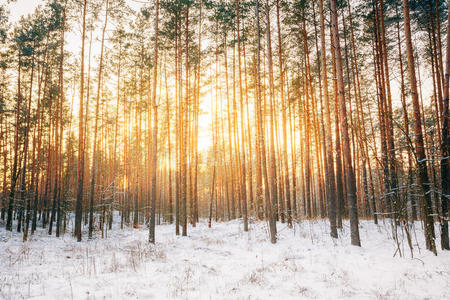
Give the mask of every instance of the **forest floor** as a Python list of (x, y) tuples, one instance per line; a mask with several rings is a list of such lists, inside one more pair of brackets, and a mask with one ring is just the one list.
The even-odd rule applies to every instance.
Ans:
[(175, 236), (174, 225), (156, 226), (157, 245), (148, 245), (148, 232), (147, 228), (119, 230), (119, 224), (115, 224), (107, 239), (97, 238), (79, 243), (68, 233), (60, 238), (48, 236), (44, 230), (38, 230), (28, 243), (22, 243), (22, 234), (6, 232), (3, 225), (0, 229), (0, 299), (284, 299), (448, 299), (450, 287), (450, 251), (439, 251), (437, 258), (423, 248), (423, 234), (420, 223), (416, 223), (413, 235), (414, 255), (412, 259), (405, 239), (400, 233), (402, 258), (397, 251), (390, 226), (382, 221), (378, 226), (368, 221), (361, 221), (360, 228), (362, 248), (350, 246), (348, 222), (345, 222), (339, 238), (334, 240), (329, 237), (328, 222), (323, 220), (299, 222), (291, 229), (284, 224), (278, 223), (278, 243), (272, 245), (268, 239), (268, 230), (266, 222), (252, 222), (248, 233), (244, 232), (241, 220), (213, 224), (212, 230), (203, 219), (196, 228), (188, 227), (188, 237)]

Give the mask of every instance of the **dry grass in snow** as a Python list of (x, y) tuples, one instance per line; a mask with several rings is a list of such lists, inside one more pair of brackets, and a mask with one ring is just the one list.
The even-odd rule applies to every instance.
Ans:
[[(107, 239), (96, 239), (79, 243), (69, 234), (61, 238), (49, 237), (44, 230), (39, 231), (26, 243), (21, 242), (21, 234), (5, 232), (4, 227), (0, 229), (0, 299), (251, 299), (448, 299), (450, 288), (450, 252), (442, 252), (436, 257), (424, 249), (415, 249), (413, 259), (405, 243), (400, 247), (405, 257), (393, 256), (396, 250), (389, 225), (376, 225), (368, 221), (361, 221), (360, 228), (362, 248), (350, 246), (348, 223), (345, 223), (339, 239), (333, 240), (329, 237), (327, 221), (306, 221), (298, 223), (291, 229), (278, 223), (279, 239), (277, 244), (270, 244), (266, 222), (253, 222), (248, 233), (243, 232), (241, 220), (214, 224), (211, 230), (203, 220), (194, 228), (189, 228), (189, 237), (175, 236), (173, 225), (161, 225), (156, 228), (157, 242), (155, 246), (147, 244), (148, 232), (145, 228), (120, 230), (116, 224)], [(423, 236), (419, 223), (415, 223), (414, 243), (423, 246)]]

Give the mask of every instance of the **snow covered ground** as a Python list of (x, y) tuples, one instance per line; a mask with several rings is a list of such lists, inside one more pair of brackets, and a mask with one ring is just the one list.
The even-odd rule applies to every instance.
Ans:
[[(0, 299), (233, 299), (450, 299), (450, 252), (439, 252), (437, 258), (428, 251), (415, 248), (413, 260), (405, 242), (401, 249), (405, 257), (393, 256), (396, 248), (388, 225), (377, 226), (368, 221), (361, 221), (360, 229), (362, 248), (350, 246), (348, 223), (345, 223), (339, 239), (333, 240), (329, 237), (327, 221), (307, 221), (299, 223), (292, 229), (278, 223), (279, 239), (275, 246), (268, 241), (268, 228), (265, 222), (256, 222), (251, 224), (249, 233), (244, 233), (241, 221), (236, 221), (214, 224), (210, 230), (204, 220), (195, 228), (189, 227), (188, 237), (175, 236), (173, 225), (161, 225), (156, 228), (157, 245), (148, 245), (148, 232), (145, 228), (139, 229), (128, 228), (122, 231), (116, 227), (108, 235), (108, 239), (96, 239), (79, 243), (69, 234), (61, 238), (50, 237), (43, 231), (39, 231), (26, 243), (21, 242), (21, 234), (5, 232), (4, 227), (0, 228)], [(423, 235), (420, 224), (416, 223), (416, 233), (412, 241), (423, 247)]]

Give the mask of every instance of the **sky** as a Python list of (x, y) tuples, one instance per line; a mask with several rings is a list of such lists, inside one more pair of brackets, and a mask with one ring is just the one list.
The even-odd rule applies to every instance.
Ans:
[[(40, 0), (18, 0), (15, 2), (13, 2), (9, 4), (10, 16), (9, 18), (11, 22), (16, 22), (22, 15), (26, 15), (31, 14), (42, 1)], [(0, 4), (2, 2), (6, 2), (6, 0), (0, 0)]]
[[(200, 110), (207, 112), (199, 116), (199, 151), (205, 151), (212, 145), (211, 134), (211, 128), (210, 130), (211, 123), (210, 104), (209, 93), (204, 93), (208, 96), (204, 99), (201, 99)], [(9, 3), (8, 8), (10, 13), (9, 18), (10, 23), (15, 23), (23, 16), (30, 14), (32, 14), (39, 5), (44, 3), (46, 1), (40, 0), (17, 0), (14, 2)], [(66, 48), (71, 50), (75, 55), (81, 52), (81, 34), (79, 28), (81, 26), (74, 26), (72, 32), (66, 34)], [(127, 0), (127, 4), (132, 8), (138, 10), (146, 1), (134, 0)], [(97, 45), (92, 47), (92, 56), (94, 57), (99, 55), (99, 45)], [(78, 104), (75, 100), (74, 105), (74, 112), (77, 111)], [(95, 35), (100, 35), (100, 26), (98, 26)], [(0, 4), (6, 3), (6, 0), (0, 0)], [(80, 13), (80, 19), (81, 17), (81, 11)]]
[[(200, 127), (199, 146), (200, 150), (206, 150), (212, 145), (211, 136), (211, 109), (209, 96), (210, 92), (205, 92), (206, 98), (201, 99), (200, 109), (207, 113), (200, 115), (199, 125)], [(43, 4), (44, 0), (17, 0), (8, 5), (10, 12), (10, 22), (13, 23), (20, 19), (21, 16), (33, 13), (33, 12), (39, 4)], [(73, 31), (66, 36), (67, 43), (66, 48), (71, 49), (75, 54), (80, 52), (81, 47), (80, 26), (74, 26)], [(425, 102), (428, 103), (428, 98), (432, 90), (432, 82), (428, 73), (425, 67), (421, 65), (422, 87)], [(400, 91), (399, 78), (393, 78), (396, 76), (392, 76), (391, 81), (391, 88), (394, 100), (394, 106), (400, 107), (399, 92)], [(141, 0), (126, 0), (128, 5), (134, 9), (137, 10), (146, 2)], [(93, 57), (99, 56), (99, 48), (98, 45), (93, 47)], [(101, 26), (98, 25), (96, 34), (99, 35)], [(7, 0), (0, 0), (0, 3), (4, 3)], [(207, 86), (204, 91), (208, 90)]]

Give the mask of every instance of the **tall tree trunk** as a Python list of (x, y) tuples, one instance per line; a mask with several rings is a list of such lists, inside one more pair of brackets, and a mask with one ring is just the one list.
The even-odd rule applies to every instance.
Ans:
[(97, 82), (96, 104), (95, 109), (94, 134), (93, 144), (92, 161), (91, 178), (89, 196), (89, 227), (88, 238), (92, 238), (94, 222), (93, 218), (94, 210), (94, 200), (95, 186), (97, 167), (97, 148), (98, 150), (97, 141), (99, 112), (100, 98), (102, 83), (103, 59), (105, 34), (108, 20), (108, 16), (109, 10), (108, 11), (109, 0), (106, 0), (105, 13), (105, 20), (102, 32), (99, 67)]
[(155, 27), (155, 35), (154, 58), (153, 87), (152, 92), (153, 119), (153, 138), (152, 143), (153, 147), (152, 160), (152, 171), (151, 178), (152, 192), (150, 210), (149, 242), (155, 244), (155, 209), (157, 193), (157, 166), (158, 158), (157, 154), (158, 124), (158, 105), (156, 99), (156, 92), (158, 72), (158, 53), (159, 19), (159, 0), (156, 0)]
[(326, 146), (327, 152), (326, 156), (327, 182), (328, 210), (330, 225), (330, 235), (335, 238), (337, 238), (336, 216), (336, 194), (335, 179), (333, 155), (332, 148), (333, 150), (332, 138), (331, 131), (332, 133), (331, 125), (329, 96), (328, 89), (327, 64), (325, 34), (325, 24), (323, 0), (319, 0), (320, 27), (321, 51), (322, 69), (322, 80), (325, 109), (326, 135)]
[[(449, 111), (449, 88), (450, 74), (449, 76), (450, 68), (450, 14), (448, 14), (447, 25), (447, 33), (446, 40), (447, 44), (446, 59), (446, 68), (444, 86), (444, 91), (442, 101), (442, 108), (443, 106), (442, 116), (441, 163), (441, 183), (442, 187), (441, 206), (442, 211), (441, 222), (441, 245), (442, 249), (450, 250), (449, 241), (449, 229), (448, 222), (449, 218), (448, 207), (448, 200), (450, 196), (450, 184), (449, 180), (450, 170), (450, 143), (449, 124), (450, 120)], [(447, 1), (447, 5), (449, 5), (449, 1)]]
[[(256, 64), (257, 72), (256, 76), (257, 80), (256, 86), (257, 90), (257, 97), (256, 104), (257, 102), (258, 124), (258, 129), (259, 133), (258, 140), (259, 147), (261, 160), (261, 167), (263, 175), (264, 181), (265, 199), (267, 216), (269, 220), (270, 237), (272, 243), (276, 243), (276, 224), (275, 215), (272, 206), (271, 195), (269, 189), (269, 183), (267, 169), (265, 145), (265, 135), (263, 127), (263, 110), (261, 105), (263, 101), (261, 93), (261, 57), (260, 53), (261, 51), (261, 32), (259, 14), (260, 7), (259, 4), (259, 0), (256, 0), (256, 8), (257, 34), (257, 47), (256, 58), (257, 56)], [(262, 186), (257, 188), (262, 189)]]
[(182, 151), (181, 155), (182, 163), (181, 174), (182, 186), (182, 236), (187, 236), (187, 166), (188, 168), (187, 161), (188, 155), (187, 151), (188, 135), (188, 126), (189, 104), (189, 5), (188, 3), (186, 8), (185, 25), (185, 78), (185, 102), (183, 106), (184, 108), (183, 114), (184, 114), (183, 122), (184, 122), (182, 130), (183, 134)]
[(429, 191), (429, 182), (426, 159), (422, 131), (422, 125), (416, 78), (414, 57), (411, 34), (410, 21), (410, 15), (409, 0), (402, 0), (403, 4), (403, 13), (405, 37), (410, 81), (411, 94), (414, 112), (414, 125), (416, 156), (419, 172), (418, 176), (419, 184), (422, 188), (425, 199), (423, 201), (423, 208), (425, 228), (425, 237), (427, 249), (432, 251), (435, 255), (437, 254), (436, 250), (433, 218), (431, 215), (432, 210), (431, 197)]
[(82, 237), (82, 208), (83, 194), (84, 172), (84, 120), (83, 116), (84, 112), (83, 110), (84, 92), (84, 64), (85, 44), (86, 26), (86, 22), (87, 0), (84, 0), (83, 5), (82, 39), (81, 60), (80, 89), (79, 117), (79, 131), (78, 152), (77, 175), (77, 195), (76, 199), (75, 222), (75, 236), (77, 237), (77, 241), (80, 242)]
[(241, 118), (240, 117), (241, 125), (241, 136), (242, 140), (241, 155), (242, 155), (241, 162), (241, 170), (242, 178), (241, 176), (242, 184), (241, 190), (242, 196), (242, 209), (244, 224), (244, 231), (248, 231), (247, 193), (247, 185), (246, 152), (245, 144), (246, 140), (245, 138), (244, 121), (244, 105), (243, 92), (242, 79), (241, 56), (241, 52), (240, 29), (240, 7), (239, 0), (235, 0), (236, 10), (237, 34), (238, 60), (238, 70), (239, 92), (239, 98)]
[(337, 17), (337, 13), (336, 0), (331, 0), (332, 21), (334, 41), (333, 47), (335, 52), (336, 60), (335, 59), (337, 73), (338, 97), (340, 105), (340, 111), (339, 109), (343, 144), (344, 171), (347, 185), (347, 195), (349, 207), (350, 224), (351, 234), (351, 244), (357, 246), (361, 246), (358, 225), (358, 217), (356, 193), (356, 186), (355, 177), (351, 163), (351, 155), (350, 142), (348, 132), (348, 126), (346, 109), (342, 59), (339, 37), (339, 31)]
[(269, 153), (270, 161), (269, 167), (270, 173), (270, 182), (269, 187), (271, 191), (271, 199), (272, 213), (275, 215), (277, 211), (277, 203), (278, 205), (277, 188), (278, 183), (277, 174), (276, 155), (275, 138), (276, 133), (274, 116), (275, 112), (274, 97), (274, 88), (273, 69), (272, 50), (271, 39), (270, 16), (270, 12), (269, 1), (267, 0), (265, 5), (266, 15), (266, 23), (267, 49), (269, 84), (270, 120), (270, 149)]

